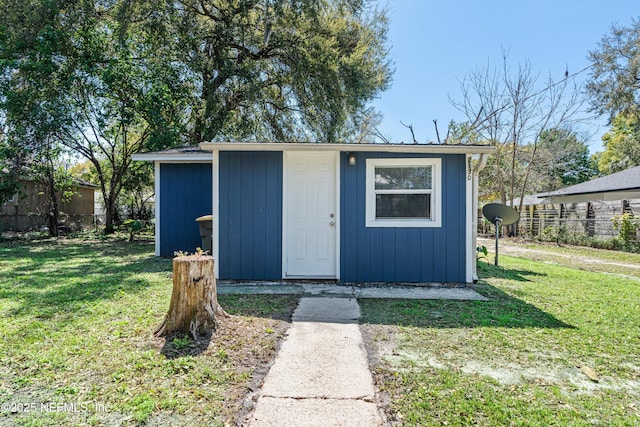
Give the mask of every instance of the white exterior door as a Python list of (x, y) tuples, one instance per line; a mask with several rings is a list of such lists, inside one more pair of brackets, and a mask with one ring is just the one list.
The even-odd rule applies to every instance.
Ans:
[(337, 169), (338, 153), (285, 152), (284, 201), (284, 224), (283, 272), (286, 278), (338, 278), (337, 263), (338, 252), (337, 241), (338, 220), (337, 215)]

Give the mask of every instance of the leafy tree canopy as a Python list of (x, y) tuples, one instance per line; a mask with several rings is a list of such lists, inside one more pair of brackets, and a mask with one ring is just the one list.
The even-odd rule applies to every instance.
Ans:
[(602, 138), (605, 150), (593, 156), (601, 173), (608, 174), (624, 170), (631, 167), (640, 165), (640, 19), (634, 19), (629, 27), (612, 26), (610, 32), (603, 37), (596, 50), (589, 53), (593, 64), (593, 72), (586, 88), (591, 98), (592, 108), (599, 113), (608, 115), (612, 127)]
[[(130, 124), (142, 118), (150, 128), (152, 142), (163, 136), (168, 140), (176, 130), (193, 144), (212, 139), (251, 140), (348, 140), (355, 129), (373, 115), (366, 105), (390, 84), (391, 72), (386, 41), (388, 21), (372, 0), (193, 0), (35, 1), (19, 2), (0, 0), (3, 21), (0, 25), (0, 75), (3, 85), (1, 109), (12, 111), (10, 115), (27, 116), (35, 107), (45, 110), (47, 119), (87, 121), (85, 105), (91, 103), (93, 115), (102, 114), (100, 126), (115, 115), (125, 119)], [(171, 106), (186, 115), (188, 128), (180, 129), (167, 125), (176, 115)], [(152, 148), (159, 148), (170, 143), (161, 141)], [(188, 97), (186, 106), (178, 102)]]
[(486, 167), (480, 177), (480, 196), (482, 200), (493, 201), (500, 198), (500, 183), (497, 177), (499, 171), (512, 166), (515, 172), (514, 177), (516, 186), (522, 186), (527, 173), (529, 177), (529, 183), (525, 195), (557, 189), (589, 180), (598, 172), (590, 157), (587, 144), (579, 139), (575, 132), (565, 129), (553, 128), (543, 131), (537, 143), (524, 144), (519, 147), (514, 160), (512, 154), (513, 146), (499, 147), (503, 155), (490, 157)]
[(62, 1), (46, 1), (16, 2), (0, 0), (0, 7), (6, 18), (0, 25), (0, 107), (6, 118), (7, 141), (17, 156), (35, 170), (42, 165), (53, 165), (52, 153), (63, 153), (59, 146), (84, 157), (94, 165), (105, 202), (107, 214), (107, 230), (112, 229), (112, 220), (119, 193), (126, 182), (132, 154), (143, 150), (160, 149), (180, 144), (180, 133), (188, 92), (179, 68), (173, 65), (167, 51), (173, 48), (152, 43), (153, 39), (146, 26), (126, 19), (122, 11), (128, 9), (128, 2)]
[(633, 112), (621, 113), (613, 119), (611, 130), (605, 134), (602, 138), (605, 150), (596, 157), (598, 168), (603, 174), (609, 174), (621, 171), (636, 166), (640, 166), (640, 118), (638, 114)]
[(591, 97), (591, 103), (594, 110), (601, 114), (607, 114), (612, 121), (619, 113), (639, 111), (640, 101), (640, 19), (634, 19), (630, 27), (612, 26), (610, 32), (601, 39), (597, 49), (591, 52), (589, 56), (593, 64), (591, 79), (587, 84), (586, 89)]
[(192, 106), (192, 141), (223, 139), (231, 140), (304, 141), (308, 140), (333, 141), (348, 139), (347, 126), (350, 119), (364, 112), (367, 103), (389, 85), (391, 72), (387, 56), (386, 37), (388, 21), (385, 14), (375, 9), (371, 0), (248, 0), (244, 1), (226, 0), (207, 1), (193, 0), (178, 0), (165, 2), (162, 34), (170, 34), (176, 46), (176, 60), (183, 64), (198, 92), (199, 101)]
[(556, 128), (543, 132), (540, 139), (540, 152), (538, 188), (536, 191), (553, 190), (587, 181), (598, 172), (590, 158), (588, 146), (585, 142), (579, 140), (575, 132), (569, 130)]
[(386, 47), (387, 18), (371, 0), (121, 0), (104, 1), (88, 0), (0, 0), (0, 114), (3, 120), (3, 157), (44, 163), (43, 153), (57, 152), (59, 145), (86, 158), (93, 166), (103, 194), (109, 231), (120, 192), (133, 180), (131, 154), (145, 150), (157, 150), (209, 140), (345, 141), (364, 137), (361, 128), (377, 117), (366, 104), (389, 85), (391, 72)]

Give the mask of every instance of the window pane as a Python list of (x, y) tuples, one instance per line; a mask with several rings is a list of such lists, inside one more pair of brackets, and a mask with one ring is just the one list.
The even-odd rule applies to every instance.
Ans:
[(376, 197), (376, 218), (422, 218), (431, 219), (431, 194), (378, 194)]
[(432, 189), (432, 170), (431, 166), (426, 166), (422, 167), (375, 167), (375, 190), (405, 190), (428, 189)]
[(403, 189), (431, 189), (431, 167), (430, 166), (426, 167), (407, 167), (403, 168)]
[(402, 189), (402, 167), (375, 167), (375, 189)]

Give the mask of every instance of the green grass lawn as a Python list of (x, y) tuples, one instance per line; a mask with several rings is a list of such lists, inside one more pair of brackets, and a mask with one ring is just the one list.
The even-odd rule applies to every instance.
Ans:
[(385, 300), (361, 300), (363, 329), (370, 345), (369, 351), (375, 354), (374, 373), (378, 386), (388, 402), (386, 412), (391, 424), (411, 426), (469, 425), (500, 426), (640, 426), (640, 280), (627, 278), (522, 258), (503, 256), (499, 268), (481, 261), (477, 290), (491, 299), (485, 302)]
[[(77, 425), (234, 425), (247, 408), (243, 402), (273, 357), (298, 298), (269, 296), (219, 296), (220, 304), (234, 316), (203, 346), (182, 338), (166, 341), (152, 336), (168, 308), (172, 285), (170, 260), (155, 259), (151, 242), (64, 239), (28, 242), (0, 241), (0, 404), (10, 403), (15, 412), (0, 410), (0, 426)], [(563, 265), (502, 255), (500, 268), (481, 261), (478, 291), (491, 299), (483, 302), (393, 300), (361, 300), (363, 328), (374, 363), (374, 372), (389, 421), (394, 425), (640, 426), (640, 280)]]
[(153, 257), (153, 243), (95, 240), (62, 239), (33, 242), (0, 241), (0, 403), (5, 405), (0, 412), (0, 425), (36, 426), (47, 425), (135, 425), (143, 423), (158, 425), (222, 425), (243, 411), (243, 399), (253, 386), (254, 378), (274, 357), (278, 342), (286, 331), (288, 319), (297, 301), (294, 297), (219, 296), (220, 304), (233, 316), (208, 343), (197, 346), (187, 339), (162, 340), (151, 335), (168, 309), (172, 286), (171, 261)]

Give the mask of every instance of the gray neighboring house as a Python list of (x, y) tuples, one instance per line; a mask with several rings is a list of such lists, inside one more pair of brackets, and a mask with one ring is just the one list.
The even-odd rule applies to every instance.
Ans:
[[(520, 232), (536, 236), (540, 235), (549, 227), (565, 226), (567, 230), (579, 233), (583, 232), (590, 236), (609, 238), (617, 234), (613, 228), (611, 219), (624, 213), (640, 214), (640, 166), (606, 176), (557, 190), (530, 195), (524, 198), (520, 224)], [(520, 199), (514, 199), (513, 206), (519, 206)]]

